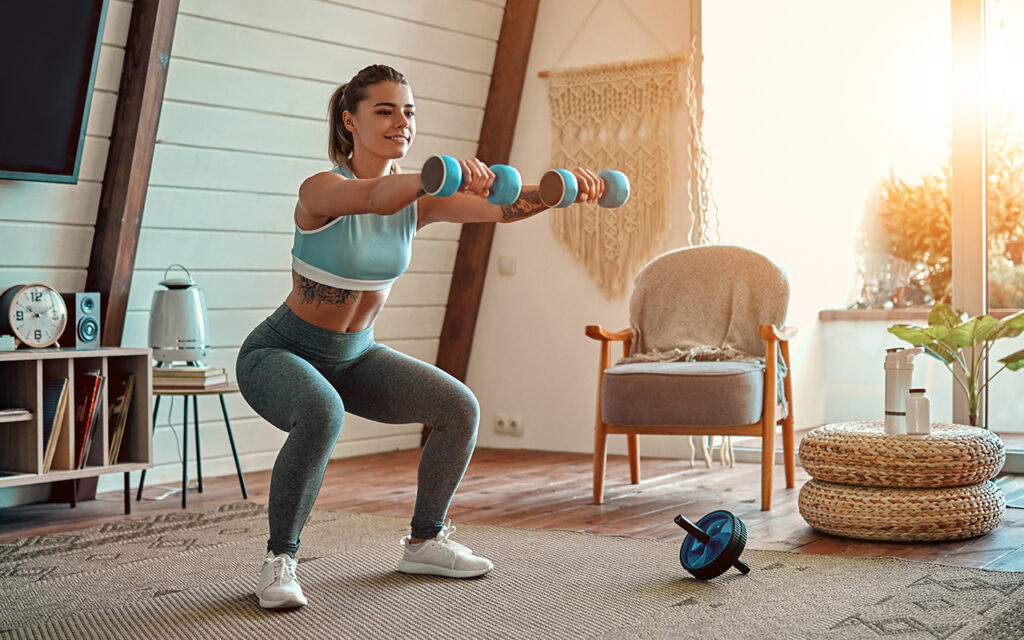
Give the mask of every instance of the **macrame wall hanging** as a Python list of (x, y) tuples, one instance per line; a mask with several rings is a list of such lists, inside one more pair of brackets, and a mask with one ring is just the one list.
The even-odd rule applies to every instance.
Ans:
[(624, 172), (631, 181), (631, 197), (622, 207), (611, 209), (579, 204), (550, 212), (554, 235), (583, 267), (607, 299), (623, 299), (632, 274), (663, 250), (669, 227), (670, 150), (672, 145), (671, 109), (681, 98), (681, 64), (690, 64), (676, 56), (659, 59), (550, 70), (548, 92), (552, 118), (552, 166), (573, 169), (579, 166), (600, 170), (615, 169)]
[(718, 211), (710, 187), (710, 158), (704, 142), (703, 121), (703, 107), (700, 99), (703, 87), (699, 84), (695, 70), (701, 64), (696, 35), (690, 43), (691, 59), (699, 59), (696, 63), (686, 65), (688, 123), (689, 133), (688, 158), (689, 175), (688, 190), (688, 205), (691, 218), (690, 246), (719, 243)]

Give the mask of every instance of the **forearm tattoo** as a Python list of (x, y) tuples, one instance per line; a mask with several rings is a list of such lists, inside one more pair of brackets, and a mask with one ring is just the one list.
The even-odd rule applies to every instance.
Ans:
[(303, 302), (307, 304), (315, 302), (317, 307), (322, 303), (338, 306), (343, 306), (356, 302), (360, 297), (361, 292), (337, 288), (317, 283), (298, 275), (298, 290)]
[(529, 217), (548, 208), (541, 200), (539, 190), (530, 190), (522, 193), (519, 199), (509, 205), (501, 206), (502, 216), (502, 220), (509, 221)]

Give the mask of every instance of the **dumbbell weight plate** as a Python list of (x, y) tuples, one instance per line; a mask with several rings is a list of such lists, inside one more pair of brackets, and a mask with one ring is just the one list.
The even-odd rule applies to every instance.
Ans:
[(457, 192), (461, 185), (462, 179), (461, 166), (453, 157), (437, 155), (427, 159), (421, 170), (421, 180), (424, 191), (429, 195), (441, 197), (447, 197)]
[(599, 205), (606, 208), (615, 208), (621, 206), (628, 200), (630, 192), (630, 184), (626, 175), (621, 172), (612, 170), (605, 170), (597, 174), (605, 182), (605, 189), (603, 195), (598, 200)]
[(544, 173), (539, 186), (541, 201), (546, 206), (554, 208), (564, 208), (574, 203), (578, 194), (578, 182), (575, 175), (566, 169), (554, 169)]
[(703, 544), (692, 535), (687, 535), (682, 544), (680, 551), (680, 561), (683, 567), (697, 579), (708, 580), (717, 577), (729, 569), (740, 556), (745, 546), (747, 535), (745, 524), (728, 511), (714, 511), (704, 516), (695, 524), (711, 538), (707, 545)]

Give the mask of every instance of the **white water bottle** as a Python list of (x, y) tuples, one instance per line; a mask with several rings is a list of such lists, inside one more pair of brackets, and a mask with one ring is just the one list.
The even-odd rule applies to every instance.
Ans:
[(925, 351), (920, 346), (911, 348), (897, 348), (887, 349), (884, 363), (885, 377), (885, 416), (884, 433), (891, 435), (906, 434), (906, 400), (912, 383), (913, 367), (913, 357)]
[(925, 435), (930, 434), (931, 430), (930, 411), (930, 400), (925, 394), (925, 389), (921, 388), (911, 388), (906, 401), (906, 426), (908, 434), (917, 435)]

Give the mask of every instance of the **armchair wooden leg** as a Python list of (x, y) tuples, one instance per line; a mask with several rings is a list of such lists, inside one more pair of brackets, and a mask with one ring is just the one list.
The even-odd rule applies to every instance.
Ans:
[(782, 432), (784, 455), (785, 476), (787, 489), (795, 488), (795, 463), (794, 434), (793, 423), (791, 415), (792, 408), (790, 406), (790, 413), (782, 424)]
[(763, 432), (762, 453), (762, 510), (770, 510), (771, 506), (773, 473), (773, 468), (775, 453), (775, 422), (766, 424)]
[(594, 504), (603, 504), (603, 489), (605, 474), (607, 432), (603, 423), (599, 422), (595, 425), (594, 471), (593, 500)]
[(639, 434), (627, 434), (627, 438), (629, 458), (630, 465), (631, 483), (636, 484), (640, 483), (640, 466), (639, 443)]
[[(762, 510), (770, 510), (773, 484), (773, 468), (775, 456), (775, 431), (778, 420), (776, 412), (777, 395), (776, 384), (776, 353), (777, 343), (773, 335), (769, 334), (760, 336), (766, 339), (767, 343), (766, 348), (763, 389), (762, 438)], [(764, 324), (761, 328), (768, 328)]]

